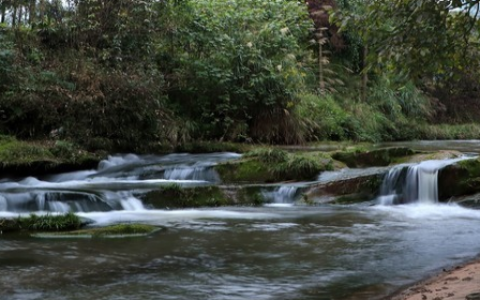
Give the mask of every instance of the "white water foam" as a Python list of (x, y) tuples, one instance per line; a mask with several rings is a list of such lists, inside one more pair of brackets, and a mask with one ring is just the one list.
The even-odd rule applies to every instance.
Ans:
[(463, 219), (480, 220), (480, 210), (476, 210), (465, 208), (453, 203), (445, 204), (415, 203), (410, 204), (398, 205), (391, 206), (377, 205), (372, 207), (372, 211), (383, 214), (387, 214), (389, 218), (396, 220), (409, 222), (414, 221), (424, 222), (431, 221), (437, 221), (457, 219)]
[(258, 219), (262, 220), (272, 218), (278, 218), (278, 214), (266, 213), (244, 212), (239, 212), (224, 210), (203, 210), (189, 209), (187, 210), (153, 210), (131, 211), (124, 210), (122, 211), (98, 212), (93, 212), (77, 213), (77, 215), (94, 221), (94, 225), (106, 225), (127, 222), (138, 222), (147, 223), (155, 225), (164, 225), (170, 223), (185, 222), (202, 219), (245, 219), (249, 220), (254, 219)]
[(415, 165), (400, 165), (393, 168), (387, 173), (381, 186), (380, 195), (377, 200), (379, 204), (386, 205), (410, 203), (418, 202), (423, 203), (438, 203), (438, 174), (439, 170), (446, 166), (472, 157), (460, 157), (460, 158), (441, 160), (434, 160), (424, 161)]
[(271, 207), (289, 207), (294, 205), (295, 200), (298, 189), (298, 186), (292, 185), (283, 185), (276, 188), (272, 191), (266, 191), (262, 192), (263, 197), (271, 202), (265, 205)]

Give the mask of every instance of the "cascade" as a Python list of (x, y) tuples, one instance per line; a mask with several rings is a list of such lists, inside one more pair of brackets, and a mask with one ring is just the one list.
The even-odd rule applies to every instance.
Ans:
[(380, 190), (380, 195), (378, 199), (379, 204), (387, 205), (413, 203), (413, 202), (429, 204), (438, 203), (438, 174), (439, 170), (448, 165), (464, 159), (464, 157), (460, 158), (443, 160), (433, 160), (425, 161), (415, 165), (402, 165), (396, 166), (389, 170), (382, 183)]
[(299, 188), (298, 186), (290, 185), (285, 185), (278, 187), (273, 190), (269, 191), (263, 191), (262, 195), (265, 199), (269, 200), (272, 204), (293, 204), (297, 195)]
[(136, 196), (158, 188), (163, 185), (193, 186), (214, 184), (219, 181), (218, 176), (212, 166), (219, 162), (239, 157), (239, 154), (227, 153), (197, 155), (185, 154), (175, 154), (163, 156), (140, 156), (131, 154), (118, 156), (112, 156), (101, 162), (96, 170), (88, 170), (45, 176), (41, 178), (28, 177), (17, 181), (5, 179), (0, 181), (0, 212), (26, 213), (31, 212), (96, 212), (118, 210), (134, 211), (145, 210), (143, 203)]

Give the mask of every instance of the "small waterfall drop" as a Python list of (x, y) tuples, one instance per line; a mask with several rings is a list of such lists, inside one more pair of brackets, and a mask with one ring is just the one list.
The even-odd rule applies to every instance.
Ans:
[(400, 165), (393, 168), (388, 172), (383, 181), (378, 199), (379, 204), (384, 205), (415, 203), (433, 204), (438, 202), (438, 174), (439, 170), (448, 165), (467, 158), (460, 158), (445, 160), (433, 160), (425, 161), (415, 165)]
[(219, 162), (237, 158), (240, 154), (230, 153), (213, 153), (211, 154), (174, 154), (162, 156), (126, 154), (128, 155), (111, 156), (100, 162), (97, 170), (88, 170), (49, 175), (37, 178), (33, 177), (28, 177), (18, 180), (5, 179), (0, 181), (0, 212), (22, 213), (37, 212), (95, 212), (118, 211), (141, 211), (146, 210), (141, 200), (137, 197), (165, 185), (192, 186), (212, 185), (219, 182), (218, 175), (212, 167)]
[(299, 188), (298, 186), (290, 185), (284, 185), (279, 187), (278, 187), (273, 190), (269, 191), (264, 191), (262, 194), (265, 199), (269, 201), (271, 206), (286, 206), (293, 205), (297, 196)]

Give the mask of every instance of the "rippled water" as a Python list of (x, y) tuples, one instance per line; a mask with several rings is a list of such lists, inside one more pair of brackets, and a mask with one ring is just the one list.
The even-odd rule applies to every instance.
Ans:
[[(136, 195), (161, 185), (174, 183), (185, 186), (217, 183), (218, 178), (210, 167), (220, 161), (236, 158), (237, 154), (185, 155), (178, 154), (163, 157), (126, 155), (112, 157), (101, 164), (98, 169), (38, 178), (30, 178), (14, 181), (6, 179), (0, 182), (0, 217), (14, 217), (20, 214), (58, 212), (74, 209), (80, 216), (93, 220), (95, 226), (129, 222), (153, 224), (162, 229), (149, 237), (119, 239), (39, 239), (0, 234), (0, 299), (16, 300), (59, 299), (145, 300), (164, 299), (186, 300), (195, 299), (242, 300), (246, 299), (299, 300), (321, 300), (326, 299), (367, 300), (379, 298), (440, 268), (462, 262), (480, 252), (480, 211), (463, 208), (455, 205), (415, 204), (392, 206), (377, 205), (374, 199), (361, 205), (343, 206), (298, 206), (289, 202), (305, 184), (278, 185), (263, 191), (273, 202), (263, 207), (249, 208), (228, 207), (216, 209), (160, 210), (146, 209)], [(325, 175), (320, 181), (353, 176), (362, 170), (349, 170)]]
[(371, 299), (391, 292), (403, 285), (418, 279), (440, 267), (457, 263), (479, 252), (480, 230), (480, 212), (450, 205), (410, 205), (401, 206), (295, 207), (231, 208), (208, 210), (150, 211), (126, 211), (83, 214), (103, 224), (129, 220), (161, 225), (163, 230), (147, 238), (74, 240), (6, 237), (0, 239), (0, 295), (3, 299), (246, 299)]

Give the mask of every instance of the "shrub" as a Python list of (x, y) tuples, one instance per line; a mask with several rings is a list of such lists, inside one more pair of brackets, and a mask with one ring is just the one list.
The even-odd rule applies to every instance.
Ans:
[(168, 83), (174, 87), (169, 94), (171, 99), (182, 103), (182, 107), (177, 107), (179, 112), (205, 125), (197, 131), (205, 138), (243, 138), (246, 134), (257, 140), (269, 142), (298, 142), (295, 136), (289, 137), (297, 132), (291, 126), (296, 124), (289, 117), (291, 109), (298, 100), (294, 95), (304, 87), (304, 79), (310, 57), (306, 45), (312, 24), (305, 3), (285, 0), (275, 1), (251, 0), (233, 1), (197, 0), (183, 2), (183, 6), (189, 9), (188, 17), (178, 20), (178, 6), (164, 18), (166, 25), (177, 24), (175, 31), (159, 44), (157, 55), (160, 64), (171, 69), (165, 70), (172, 80)]

